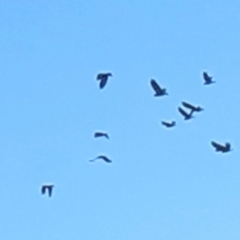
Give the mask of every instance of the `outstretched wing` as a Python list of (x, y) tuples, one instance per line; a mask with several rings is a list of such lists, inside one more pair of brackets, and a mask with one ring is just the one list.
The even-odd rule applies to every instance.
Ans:
[(151, 83), (152, 88), (154, 89), (156, 93), (162, 92), (162, 90), (160, 86), (158, 85), (156, 81), (152, 79), (150, 83)]
[(101, 159), (109, 163), (112, 162), (109, 158), (103, 155), (101, 155), (96, 158)]
[(203, 72), (203, 77), (205, 81), (205, 84), (210, 84), (215, 82), (213, 80), (212, 82), (212, 77), (210, 76), (205, 72)]
[(194, 111), (195, 109), (196, 111), (196, 107), (186, 102), (182, 102), (182, 105), (185, 107), (190, 109)]
[(161, 121), (162, 125), (163, 125), (167, 127), (171, 126), (171, 124), (167, 122), (163, 121)]
[(203, 72), (203, 78), (207, 81), (208, 81), (212, 78), (206, 73), (208, 72)]
[(42, 186), (41, 191), (42, 194), (45, 194), (46, 190), (46, 186)]
[(178, 107), (179, 112), (185, 117), (188, 117), (190, 115), (188, 113), (184, 111), (181, 107)]
[(222, 145), (213, 141), (211, 143), (213, 147), (215, 147), (216, 150), (221, 151), (225, 149), (226, 148)]
[(52, 195), (53, 186), (49, 186), (48, 189), (49, 197), (53, 196)]
[(113, 161), (109, 160), (111, 159), (105, 158), (103, 160), (108, 163), (111, 163)]
[(107, 82), (107, 77), (105, 77), (100, 80), (100, 84), (99, 85), (100, 89), (104, 88)]

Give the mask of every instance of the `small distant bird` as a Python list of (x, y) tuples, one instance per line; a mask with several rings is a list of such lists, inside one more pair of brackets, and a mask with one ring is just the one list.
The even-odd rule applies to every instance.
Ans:
[(182, 102), (182, 105), (187, 108), (193, 111), (194, 112), (199, 112), (203, 110), (204, 109), (199, 106), (198, 107), (194, 106), (189, 103), (185, 102)]
[(203, 76), (205, 83), (204, 81), (204, 85), (208, 85), (216, 82), (211, 79), (214, 77), (209, 76), (207, 72), (203, 72)]
[(169, 122), (161, 121), (162, 125), (166, 126), (168, 128), (172, 127), (176, 125), (176, 122), (175, 121)]
[(51, 197), (52, 196), (52, 192), (54, 185), (43, 185), (41, 189), (41, 193), (43, 194), (47, 193), (45, 192), (48, 191), (48, 196)]
[(214, 147), (217, 152), (220, 152), (218, 151), (225, 153), (223, 152), (228, 152), (232, 150), (231, 147), (230, 143), (225, 143), (225, 145), (222, 145), (213, 141), (211, 143), (213, 147)]
[(193, 113), (192, 109), (190, 112), (191, 113), (188, 113), (185, 111), (180, 107), (178, 107), (179, 112), (184, 116), (184, 120), (188, 120), (194, 117), (192, 115)]
[(92, 162), (97, 161), (95, 160), (101, 159), (108, 163), (109, 163), (113, 162), (107, 157), (103, 155), (100, 155), (94, 159), (88, 161)]
[(99, 132), (95, 132), (94, 137), (96, 138), (100, 137), (104, 137), (108, 139), (109, 139), (109, 137), (107, 133)]
[(109, 77), (112, 77), (112, 73), (99, 73), (97, 76), (97, 80), (100, 80), (100, 84), (99, 85), (100, 89), (104, 88), (107, 82)]
[(160, 96), (168, 95), (168, 92), (167, 94), (166, 89), (160, 87), (157, 82), (153, 79), (152, 78), (150, 82), (151, 84), (151, 85), (155, 92), (155, 96), (154, 94), (155, 97)]

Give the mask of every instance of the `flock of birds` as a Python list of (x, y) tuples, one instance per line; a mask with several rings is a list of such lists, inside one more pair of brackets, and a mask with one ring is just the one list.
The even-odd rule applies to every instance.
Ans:
[[(195, 112), (199, 112), (203, 110), (204, 109), (199, 106), (197, 106), (197, 107), (191, 104), (186, 102), (182, 102), (183, 107), (184, 107), (189, 110), (191, 110), (189, 112), (185, 111), (182, 107), (178, 107), (178, 110), (180, 113), (184, 118), (184, 120), (188, 120), (192, 118), (193, 118), (193, 113)], [(167, 95), (166, 89), (160, 87), (157, 82), (153, 79), (152, 79), (150, 83), (155, 92), (155, 97)], [(225, 145), (223, 145), (213, 141), (211, 141), (211, 145), (214, 147), (217, 152), (228, 152), (232, 150), (231, 147), (230, 143), (225, 143)], [(204, 85), (209, 85), (215, 82), (211, 76), (209, 76), (207, 72), (203, 72)], [(166, 127), (168, 128), (173, 127), (177, 124), (176, 123), (175, 121), (170, 122), (162, 121), (161, 123)]]
[[(182, 107), (178, 107), (178, 110), (180, 114), (184, 117), (184, 120), (188, 120), (192, 118), (195, 112), (199, 112), (203, 110), (204, 109), (199, 106), (195, 106), (191, 104), (186, 102), (182, 102)], [(153, 79), (151, 79), (150, 83), (152, 87), (155, 92), (154, 96), (156, 97), (160, 97), (166, 95), (168, 95), (167, 91), (165, 88), (161, 88), (159, 84)], [(211, 145), (215, 148), (215, 151), (225, 153), (231, 151), (231, 144), (229, 143), (221, 144), (214, 141), (211, 141)], [(99, 86), (102, 90), (106, 85), (109, 78), (113, 76), (112, 73), (108, 72), (110, 73), (99, 73), (96, 78), (99, 82)], [(46, 184), (41, 187), (41, 193), (43, 194), (47, 194), (48, 192), (48, 196), (51, 197), (52, 195), (54, 185), (52, 184)], [(209, 85), (215, 83), (215, 81), (213, 81), (213, 77), (209, 76), (207, 72), (203, 72), (204, 85)], [(110, 163), (113, 161), (104, 155), (100, 155), (95, 158), (88, 161), (90, 162), (94, 162), (97, 160), (102, 160), (106, 162), (106, 163)], [(104, 138), (109, 139), (109, 135), (107, 133), (103, 132), (95, 132), (94, 135), (95, 138)], [(161, 121), (162, 125), (168, 128), (173, 128), (176, 124), (175, 120), (170, 122), (165, 121)], [(184, 107), (185, 109), (182, 108)], [(189, 112), (186, 111), (188, 110)]]

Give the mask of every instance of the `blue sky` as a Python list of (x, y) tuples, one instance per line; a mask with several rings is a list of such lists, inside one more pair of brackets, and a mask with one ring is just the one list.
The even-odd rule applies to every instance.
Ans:
[[(239, 240), (240, 236), (240, 182), (238, 150), (239, 136), (238, 129), (240, 118), (238, 111), (240, 100), (239, 90), (240, 62), (239, 46), (240, 38), (239, 1), (164, 1), (108, 1), (4, 1), (0, 1), (0, 70), (1, 74), (0, 89), (0, 110), (1, 114), (0, 155), (0, 238), (6, 240), (53, 240), (79, 239), (130, 240), (164, 239), (205, 240)], [(176, 109), (183, 100), (203, 107), (204, 111), (195, 115), (194, 119), (185, 122)], [(212, 140), (222, 143), (231, 142), (234, 150), (227, 154), (216, 153), (210, 144)], [(166, 88), (170, 95), (154, 99), (150, 78), (156, 79), (161, 86)], [(113, 75), (104, 89), (100, 90), (96, 78), (97, 73), (111, 71)], [(43, 183), (51, 183), (55, 185), (52, 199), (39, 193)], [(109, 165), (100, 161), (92, 164), (87, 161), (101, 154), (105, 154), (114, 161)], [(203, 86), (202, 71), (207, 71), (217, 83), (209, 86)], [(108, 131), (111, 140), (94, 139), (93, 135), (96, 130)], [(166, 129), (160, 124), (161, 120), (174, 120), (178, 123), (174, 129)]]

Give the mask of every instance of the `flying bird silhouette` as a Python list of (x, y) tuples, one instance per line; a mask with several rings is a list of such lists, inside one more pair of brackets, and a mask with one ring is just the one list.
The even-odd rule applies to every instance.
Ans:
[(207, 72), (203, 72), (203, 76), (205, 83), (204, 81), (204, 85), (208, 85), (216, 82), (211, 79), (214, 77), (209, 76)]
[(99, 132), (95, 132), (94, 137), (96, 138), (100, 137), (104, 137), (108, 139), (109, 139), (109, 137), (107, 133)]
[(51, 197), (52, 196), (52, 192), (54, 185), (43, 185), (41, 189), (41, 193), (43, 194), (47, 193), (45, 192), (48, 191), (48, 196)]
[(161, 96), (168, 95), (168, 93), (167, 93), (165, 88), (161, 88), (158, 84), (154, 79), (151, 79), (150, 84), (151, 82), (151, 85), (155, 92), (154, 96), (157, 97), (157, 96)]
[(184, 116), (184, 120), (188, 120), (194, 117), (192, 115), (193, 113), (192, 109), (190, 112), (191, 113), (188, 113), (185, 111), (180, 107), (178, 107), (178, 111)]
[(109, 77), (111, 76), (112, 78), (112, 73), (100, 73), (98, 74), (96, 79), (100, 81), (99, 88), (100, 86), (100, 89), (104, 88), (107, 82)]
[(182, 102), (182, 105), (187, 108), (194, 112), (199, 112), (203, 110), (204, 109), (199, 106), (198, 107), (194, 106), (189, 103), (185, 102)]
[(222, 153), (227, 152), (228, 152), (232, 150), (231, 147), (230, 143), (225, 143), (225, 145), (220, 144), (213, 141), (211, 142), (212, 146), (216, 149), (214, 150), (218, 152), (224, 152)]
[(166, 126), (168, 128), (172, 127), (176, 125), (176, 122), (174, 121), (171, 122), (161, 121), (162, 125)]
[(111, 163), (112, 162), (109, 158), (104, 155), (100, 155), (95, 158), (91, 160), (88, 161), (93, 162), (99, 159), (101, 159), (108, 163)]

